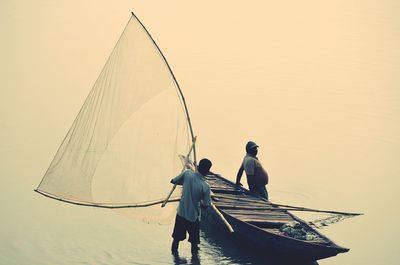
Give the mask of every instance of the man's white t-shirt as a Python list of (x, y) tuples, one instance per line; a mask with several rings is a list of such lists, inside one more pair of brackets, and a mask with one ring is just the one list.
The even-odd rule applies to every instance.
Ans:
[(196, 222), (200, 217), (200, 201), (207, 206), (211, 206), (211, 201), (210, 188), (206, 181), (204, 176), (198, 172), (195, 172), (191, 170), (187, 170), (172, 179), (172, 183), (177, 184), (183, 185), (182, 196), (178, 207), (177, 214), (187, 220), (192, 222)]

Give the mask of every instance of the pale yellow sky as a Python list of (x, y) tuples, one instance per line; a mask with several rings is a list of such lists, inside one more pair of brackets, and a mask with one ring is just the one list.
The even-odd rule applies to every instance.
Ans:
[[(399, 143), (399, 91), (397, 87), (399, 76), (399, 24), (396, 15), (399, 8), (397, 2), (363, 1), (338, 1), (325, 5), (318, 1), (274, 3), (254, 0), (250, 4), (228, 1), (204, 1), (195, 5), (181, 1), (121, 2), (114, 4), (104, 1), (88, 1), (83, 4), (79, 1), (14, 1), (1, 3), (1, 77), (4, 83), (1, 89), (1, 116), (5, 145), (22, 142), (45, 135), (54, 139), (51, 143), (54, 151), (79, 109), (130, 15), (129, 11), (134, 10), (150, 31), (167, 57), (186, 96), (196, 132), (199, 137), (199, 153), (214, 158), (216, 167), (226, 175), (233, 176), (242, 155), (243, 143), (249, 139), (257, 140), (266, 150), (259, 155), (267, 161), (272, 172), (283, 176), (294, 175), (285, 166), (289, 158), (303, 174), (310, 174), (305, 168), (316, 167), (310, 158), (329, 154), (321, 163), (321, 167), (339, 167), (345, 161), (364, 178), (364, 164), (373, 161), (378, 165), (368, 171), (399, 184), (395, 174), (398, 170), (381, 175), (381, 168), (392, 171)], [(359, 151), (366, 157), (362, 158), (346, 151), (350, 147)], [(26, 131), (31, 132), (31, 137), (26, 137)], [(286, 185), (286, 181), (277, 184)]]

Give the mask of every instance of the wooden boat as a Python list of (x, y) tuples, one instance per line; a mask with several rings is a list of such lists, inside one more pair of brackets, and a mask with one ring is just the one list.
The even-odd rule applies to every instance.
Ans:
[[(107, 208), (126, 208), (145, 207), (160, 203), (167, 203), (176, 186), (171, 191), (165, 200), (156, 201), (158, 190), (163, 197), (163, 191), (168, 189), (170, 184), (165, 180), (165, 176), (171, 176), (187, 167), (190, 160), (197, 165), (195, 144), (196, 140), (183, 93), (164, 55), (141, 21), (133, 13), (92, 89), (59, 148), (42, 180), (35, 191), (47, 197), (68, 203), (84, 206)], [(348, 250), (337, 245), (327, 238), (314, 230), (303, 221), (283, 209), (277, 209), (267, 202), (251, 196), (248, 192), (239, 192), (233, 183), (221, 177), (209, 175), (208, 180), (216, 199), (215, 205), (206, 212), (209, 220), (215, 220), (226, 227), (235, 229), (233, 235), (249, 246), (265, 251), (290, 255), (290, 257), (311, 260), (326, 258)], [(317, 235), (312, 241), (299, 240), (283, 235), (279, 229), (284, 223), (297, 221), (307, 230)], [(153, 165), (157, 160), (157, 167), (149, 171), (149, 165)], [(159, 149), (162, 145), (162, 152), (150, 152)], [(116, 174), (114, 169), (121, 169)], [(147, 187), (149, 192), (142, 192)], [(155, 190), (154, 183), (159, 184)], [(149, 193), (151, 197), (145, 198)]]
[[(311, 227), (304, 221), (292, 214), (286, 209), (274, 206), (270, 203), (260, 198), (252, 196), (247, 190), (237, 189), (234, 183), (218, 175), (208, 175), (207, 179), (213, 194), (214, 205), (222, 214), (232, 227), (234, 231), (231, 235), (238, 240), (239, 244), (243, 244), (256, 251), (298, 260), (313, 261), (330, 257), (335, 256), (340, 253), (348, 252), (350, 250), (336, 244), (331, 240)], [(285, 223), (297, 222), (300, 223), (302, 228), (314, 236), (312, 240), (301, 240), (285, 235), (280, 229)], [(226, 231), (226, 226), (222, 224), (221, 219), (215, 209), (209, 207), (203, 214), (203, 219), (213, 224), (220, 224)]]

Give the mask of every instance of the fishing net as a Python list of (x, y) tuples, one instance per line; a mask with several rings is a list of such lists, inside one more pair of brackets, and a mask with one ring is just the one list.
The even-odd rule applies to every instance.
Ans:
[(314, 213), (308, 213), (307, 217), (303, 218), (307, 221), (309, 225), (313, 227), (313, 228), (322, 229), (325, 227), (341, 222), (347, 219), (359, 216), (358, 214), (334, 214), (324, 213), (326, 214), (318, 213), (320, 214)]
[[(358, 213), (345, 213), (347, 212), (340, 213), (336, 213), (329, 211), (323, 212), (325, 211), (315, 210), (298, 210), (290, 211), (290, 208), (289, 210), (290, 212), (300, 218), (306, 222), (312, 227), (318, 229), (322, 229), (333, 224), (339, 223), (347, 219), (355, 217), (361, 215)], [(320, 211), (321, 212), (316, 212), (316, 211)]]
[(82, 107), (61, 145), (37, 189), (40, 193), (54, 198), (86, 205), (101, 206), (133, 206), (147, 202), (165, 198), (172, 186), (168, 180), (180, 173), (184, 166), (192, 143), (182, 97), (167, 64), (157, 47), (136, 17), (132, 16), (128, 23)]

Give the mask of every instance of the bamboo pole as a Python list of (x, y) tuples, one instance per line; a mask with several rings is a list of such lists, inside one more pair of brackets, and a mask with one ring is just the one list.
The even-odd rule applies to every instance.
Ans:
[[(178, 184), (174, 184), (174, 185), (170, 192), (164, 201), (161, 206), (163, 209), (167, 203), (170, 197), (174, 191), (177, 185)], [(188, 159), (193, 149), (194, 152), (195, 143), (197, 139), (197, 136), (195, 136), (192, 143), (191, 148), (190, 148), (186, 157), (186, 161)], [(184, 165), (182, 171), (182, 173), (185, 169), (186, 165)]]
[[(166, 200), (161, 200), (148, 202), (133, 204), (125, 204), (121, 205), (115, 204), (106, 204), (98, 203), (82, 202), (74, 201), (66, 199), (61, 198), (51, 194), (36, 189), (34, 191), (46, 197), (54, 199), (63, 202), (76, 205), (92, 207), (101, 208), (112, 209), (133, 208), (147, 207), (163, 203)], [(180, 198), (175, 198), (173, 199), (169, 199), (168, 202), (175, 202), (180, 201)]]
[[(227, 196), (219, 195), (212, 195), (213, 198), (224, 199), (234, 200), (247, 202), (251, 203), (255, 203), (273, 206), (270, 208), (264, 207), (253, 207), (250, 209), (256, 210), (260, 210), (283, 211), (302, 211), (315, 212), (326, 213), (337, 214), (353, 216), (363, 215), (363, 213), (358, 213), (346, 212), (327, 210), (322, 210), (303, 207), (299, 206), (295, 206), (280, 204), (273, 203), (266, 201), (263, 200), (257, 201), (251, 199), (241, 198), (235, 198)], [(240, 206), (234, 208), (239, 209)], [(279, 207), (277, 208), (272, 208), (273, 207)]]
[[(221, 220), (227, 229), (230, 233), (233, 233), (234, 231), (232, 227), (228, 221), (227, 221), (223, 215), (213, 203), (211, 205), (213, 209)], [(217, 197), (212, 193), (214, 192), (210, 191), (211, 193), (211, 197)]]
[(213, 209), (224, 224), (230, 233), (233, 233), (234, 231), (232, 227), (222, 214), (216, 207), (214, 204), (211, 204), (211, 205)]
[[(305, 211), (314, 212), (327, 213), (345, 215), (349, 215), (354, 216), (363, 215), (363, 213), (358, 213), (346, 212), (327, 210), (321, 210), (308, 208), (297, 206), (286, 205), (280, 204), (271, 203), (272, 206), (279, 207), (286, 207), (286, 209), (286, 210), (293, 211)], [(281, 209), (285, 209), (285, 208), (281, 208)]]
[[(132, 16), (138, 21), (145, 31), (150, 39), (153, 43), (155, 47), (158, 51), (165, 63), (175, 83), (182, 101), (187, 119), (188, 124), (192, 141), (194, 144), (196, 136), (195, 137), (194, 133), (189, 113), (185, 98), (178, 82), (166, 58), (156, 42), (142, 22), (139, 19), (133, 12), (131, 12)], [(194, 164), (197, 165), (196, 150), (194, 145), (193, 147), (194, 153)]]
[(165, 206), (168, 202), (170, 197), (175, 189), (177, 185), (178, 184), (174, 184), (173, 188), (171, 190), (166, 198), (167, 199), (164, 199), (161, 205), (162, 208), (165, 207)]

